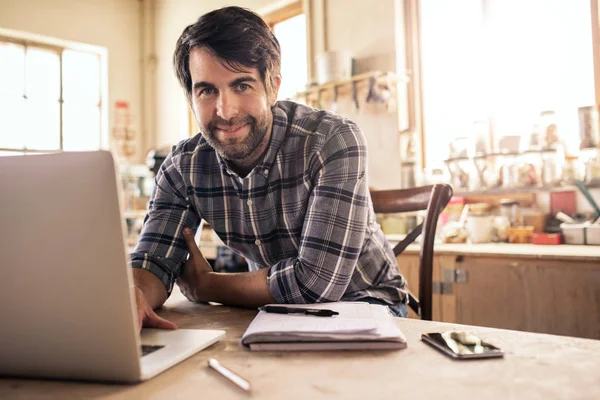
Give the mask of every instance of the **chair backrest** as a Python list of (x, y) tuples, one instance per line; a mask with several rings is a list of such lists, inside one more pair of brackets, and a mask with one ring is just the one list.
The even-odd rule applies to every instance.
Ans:
[(426, 210), (425, 218), (421, 224), (408, 234), (406, 238), (394, 247), (394, 253), (396, 257), (422, 233), (420, 256), (419, 281), (419, 299), (409, 292), (409, 306), (424, 320), (432, 320), (432, 285), (434, 240), (439, 216), (450, 200), (453, 194), (452, 186), (445, 184), (437, 184), (429, 186), (407, 189), (371, 191), (371, 198), (376, 213), (400, 213)]

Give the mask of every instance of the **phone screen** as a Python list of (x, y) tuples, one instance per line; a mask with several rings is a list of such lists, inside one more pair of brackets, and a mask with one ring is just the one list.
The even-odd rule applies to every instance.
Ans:
[(478, 336), (467, 332), (455, 331), (449, 331), (438, 333), (427, 333), (422, 335), (422, 340), (440, 350), (451, 357), (458, 358), (477, 358), (502, 357), (504, 353), (500, 348), (481, 340)]

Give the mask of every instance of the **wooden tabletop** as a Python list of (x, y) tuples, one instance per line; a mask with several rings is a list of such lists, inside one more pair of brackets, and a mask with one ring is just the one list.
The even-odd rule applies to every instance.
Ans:
[[(29, 380), (23, 379), (0, 379), (0, 399), (71, 399), (96, 398), (119, 399), (332, 399), (494, 399), (600, 399), (600, 341), (567, 337), (404, 319), (396, 319), (408, 341), (408, 349), (393, 351), (307, 352), (299, 353), (254, 353), (241, 348), (238, 341), (257, 311), (214, 305), (191, 304), (176, 291), (160, 313), (184, 328), (223, 329), (228, 332), (225, 339), (145, 383), (134, 385)], [(507, 351), (504, 359), (453, 361), (420, 341), (421, 333), (447, 330), (454, 328), (463, 328), (476, 333)], [(246, 394), (206, 366), (211, 356), (252, 382), (252, 394)]]

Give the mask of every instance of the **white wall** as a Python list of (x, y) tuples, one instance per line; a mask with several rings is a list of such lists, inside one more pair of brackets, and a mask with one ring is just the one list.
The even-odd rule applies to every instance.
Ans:
[(132, 112), (134, 124), (140, 142), (137, 158), (144, 157), (146, 148), (141, 130), (140, 77), (140, 37), (139, 4), (138, 0), (0, 0), (0, 27), (42, 35), (54, 38), (105, 47), (108, 51), (109, 97), (107, 104), (109, 108), (110, 127), (112, 123), (113, 104), (117, 100), (129, 101)]
[[(325, 0), (325, 47), (327, 51), (350, 50), (356, 60), (356, 74), (375, 70), (395, 72), (395, 41), (394, 0), (377, 0), (373, 1), (355, 0)], [(349, 102), (344, 101), (339, 112), (358, 123), (367, 138), (369, 154), (369, 185), (377, 189), (401, 188), (400, 173), (400, 156), (397, 112), (389, 113), (379, 107), (366, 107), (355, 113)]]

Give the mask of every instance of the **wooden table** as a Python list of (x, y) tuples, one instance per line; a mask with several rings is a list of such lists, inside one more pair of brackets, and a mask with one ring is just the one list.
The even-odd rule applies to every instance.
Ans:
[[(224, 329), (228, 332), (225, 339), (147, 382), (136, 385), (123, 385), (14, 379), (0, 379), (0, 399), (36, 399), (41, 398), (70, 399), (97, 398), (120, 399), (303, 399), (437, 399), (600, 399), (600, 341), (531, 333), (404, 319), (396, 321), (408, 338), (408, 349), (396, 351), (273, 353), (252, 353), (240, 347), (239, 339), (257, 311), (219, 306), (192, 304), (175, 291), (160, 314), (186, 328)], [(420, 341), (421, 333), (447, 330), (454, 328), (467, 328), (507, 351), (505, 359), (468, 361), (453, 361)], [(252, 385), (252, 394), (246, 394), (207, 367), (207, 360), (212, 356), (249, 380)]]

